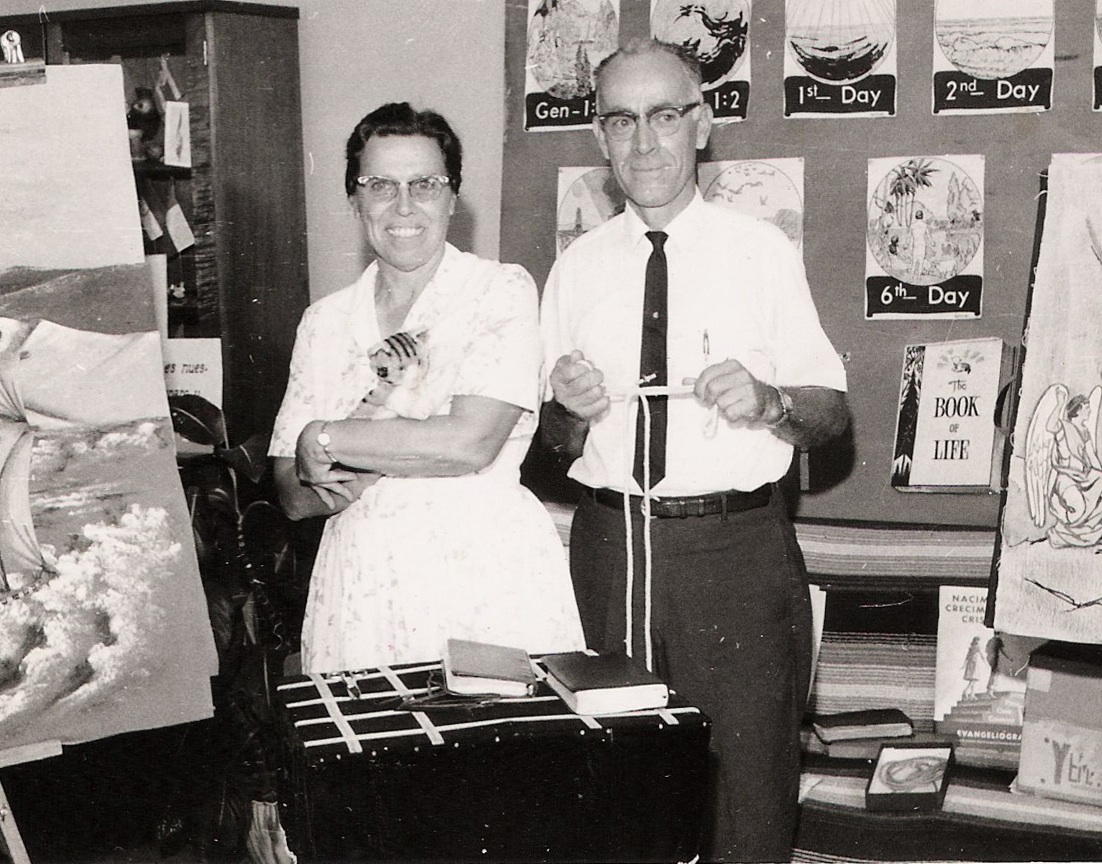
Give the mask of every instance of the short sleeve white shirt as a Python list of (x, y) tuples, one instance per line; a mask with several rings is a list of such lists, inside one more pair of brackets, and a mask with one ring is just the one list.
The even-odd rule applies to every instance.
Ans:
[[(819, 321), (798, 250), (776, 226), (707, 202), (698, 194), (665, 229), (669, 292), (668, 383), (674, 385), (698, 376), (706, 366), (736, 358), (758, 379), (777, 386), (821, 386), (845, 392), (846, 373)], [(645, 235), (649, 229), (629, 205), (624, 212), (575, 240), (561, 255), (549, 275), (542, 300), (541, 325), (547, 369), (562, 355), (578, 348), (605, 376), (605, 386), (613, 397), (627, 393), (637, 386), (645, 267), (653, 247)], [(658, 496), (698, 495), (731, 489), (750, 490), (783, 477), (792, 459), (792, 447), (767, 429), (725, 422), (709, 423), (710, 411), (689, 394), (669, 397), (665, 478), (651, 489)], [(584, 485), (642, 492), (630, 475), (638, 399), (614, 399), (609, 413), (591, 423), (583, 454), (571, 467), (569, 475)]]

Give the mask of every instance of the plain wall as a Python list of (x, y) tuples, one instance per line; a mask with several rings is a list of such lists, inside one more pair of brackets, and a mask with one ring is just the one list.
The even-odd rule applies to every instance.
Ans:
[[(504, 95), (504, 4), (497, 0), (268, 0), (268, 5), (298, 7), (310, 293), (314, 300), (352, 282), (371, 259), (343, 190), (345, 142), (358, 119), (385, 101), (408, 101), (418, 108), (431, 108), (443, 114), (457, 131), (464, 147), (464, 167), (460, 203), (452, 223), (450, 240), (461, 248), (495, 259), (499, 253)], [(51, 0), (2, 0), (2, 15), (16, 15), (101, 7), (150, 5), (150, 0)]]

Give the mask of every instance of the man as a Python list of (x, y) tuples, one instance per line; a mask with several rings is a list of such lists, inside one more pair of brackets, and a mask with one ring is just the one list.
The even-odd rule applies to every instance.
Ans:
[[(708, 143), (713, 113), (702, 97), (699, 68), (680, 48), (649, 40), (632, 42), (606, 60), (596, 72), (598, 114), (593, 132), (629, 202), (624, 212), (575, 241), (554, 265), (543, 296), (542, 327), (553, 398), (543, 406), (543, 441), (576, 460), (568, 473), (587, 488), (571, 525), (571, 568), (588, 644), (597, 650), (633, 649), (681, 694), (712, 716), (716, 782), (705, 856), (712, 860), (788, 860), (792, 851), (799, 773), (798, 727), (807, 693), (811, 646), (810, 609), (805, 566), (776, 484), (791, 464), (793, 448), (815, 446), (839, 434), (849, 423), (844, 369), (819, 324), (798, 252), (776, 227), (704, 202), (696, 186), (696, 152)], [(638, 386), (667, 387), (647, 396), (642, 411)], [(666, 345), (653, 350), (654, 329)]]

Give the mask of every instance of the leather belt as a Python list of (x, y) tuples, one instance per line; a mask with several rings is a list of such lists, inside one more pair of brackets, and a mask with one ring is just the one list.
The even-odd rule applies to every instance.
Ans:
[[(650, 514), (657, 518), (678, 518), (697, 517), (758, 509), (768, 504), (772, 496), (772, 484), (765, 484), (752, 491), (734, 491), (699, 496), (651, 498)], [(621, 492), (607, 488), (590, 488), (587, 493), (596, 503), (622, 511), (624, 507), (624, 497)], [(641, 513), (642, 496), (631, 495), (629, 499), (631, 512)]]

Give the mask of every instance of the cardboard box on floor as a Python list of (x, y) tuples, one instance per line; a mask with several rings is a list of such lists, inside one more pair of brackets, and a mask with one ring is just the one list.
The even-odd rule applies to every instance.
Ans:
[(1102, 804), (1102, 714), (1097, 710), (1102, 703), (1102, 646), (1047, 642), (1032, 653), (1028, 672), (1025, 711), (1017, 786), (1022, 790), (1049, 797), (1073, 801)]

